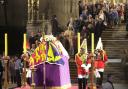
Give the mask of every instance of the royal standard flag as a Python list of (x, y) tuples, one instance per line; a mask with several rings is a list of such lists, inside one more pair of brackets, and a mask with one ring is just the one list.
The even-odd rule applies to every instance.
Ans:
[(63, 57), (61, 55), (59, 51), (59, 49), (57, 49), (56, 45), (51, 42), (50, 41), (48, 51), (48, 55), (47, 62), (51, 63), (60, 64), (64, 64)]
[(47, 42), (45, 43), (41, 43), (35, 50), (31, 55), (30, 58), (30, 66), (34, 65), (35, 66), (41, 64), (43, 62), (47, 62), (51, 64), (62, 64), (63, 65), (64, 64), (63, 57), (61, 56), (59, 51), (55, 45), (56, 44), (54, 44), (51, 42)]
[(40, 64), (40, 63), (45, 61), (46, 59), (46, 44), (42, 43), (44, 44), (40, 44), (34, 51), (31, 55), (29, 60), (30, 66), (35, 65), (33, 66)]

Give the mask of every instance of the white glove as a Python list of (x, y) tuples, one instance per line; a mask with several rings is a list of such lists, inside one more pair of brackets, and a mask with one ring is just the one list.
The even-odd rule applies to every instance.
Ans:
[(89, 69), (86, 65), (85, 69), (87, 73), (89, 70)]
[(98, 70), (97, 69), (94, 71), (96, 78), (100, 78), (101, 77)]
[(88, 70), (91, 66), (91, 64), (88, 64), (87, 66)]
[(81, 67), (85, 68), (87, 66), (84, 64), (82, 64)]
[(84, 64), (82, 64), (81, 67), (83, 67), (86, 71), (87, 73), (89, 69), (88, 66), (87, 66)]
[(91, 64), (88, 64), (85, 69), (88, 73), (90, 66), (91, 68)]

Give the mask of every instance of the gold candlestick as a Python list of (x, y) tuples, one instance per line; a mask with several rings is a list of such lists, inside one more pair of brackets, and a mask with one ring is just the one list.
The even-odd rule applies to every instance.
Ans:
[(5, 73), (4, 78), (5, 76), (4, 85), (4, 89), (8, 89), (8, 72), (7, 74), (8, 70), (7, 72), (8, 65), (7, 65), (9, 58), (10, 57), (6, 56), (4, 57), (5, 69)]
[(80, 33), (78, 31), (77, 36), (78, 42), (77, 40), (78, 44), (77, 42), (78, 48), (78, 54), (80, 51)]
[(22, 75), (22, 80), (23, 78), (22, 82), (22, 85), (25, 86), (26, 86), (26, 60), (28, 59), (26, 54), (23, 54), (24, 63), (24, 67)]
[(9, 55), (8, 54), (8, 40), (7, 33), (5, 33), (5, 56)]
[(7, 33), (5, 33), (5, 55), (4, 59), (5, 67), (5, 78), (4, 85), (4, 89), (8, 89), (8, 75), (7, 71), (8, 73), (7, 69), (8, 65), (7, 65), (9, 57), (7, 56), (8, 54), (8, 41), (7, 43), (8, 39), (7, 41), (8, 37), (7, 39)]
[(91, 59), (91, 77), (90, 78), (91, 82), (90, 89), (96, 89), (94, 82), (94, 33), (92, 33), (91, 36), (91, 43), (92, 45), (91, 49), (92, 47), (91, 52), (92, 50)]
[(25, 86), (26, 86), (26, 61), (28, 58), (27, 54), (25, 53), (27, 52), (26, 43), (27, 38), (25, 32), (23, 38), (24, 38), (23, 43), (23, 52), (24, 54), (22, 56), (24, 60), (24, 69), (22, 75), (23, 79), (22, 77), (23, 81), (22, 79), (22, 85)]
[(36, 89), (35, 84), (34, 77), (36, 69), (35, 67), (34, 69), (34, 65), (31, 69), (32, 73), (32, 78), (31, 89)]
[(27, 38), (25, 33), (24, 32), (24, 37), (23, 48), (23, 52), (26, 53), (27, 52), (26, 43)]

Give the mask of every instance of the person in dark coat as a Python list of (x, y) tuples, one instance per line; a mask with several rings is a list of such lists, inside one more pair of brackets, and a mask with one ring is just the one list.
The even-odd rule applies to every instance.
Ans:
[(99, 36), (100, 38), (104, 29), (105, 31), (106, 25), (104, 23), (104, 21), (103, 21), (99, 18), (98, 22), (96, 23), (94, 32), (95, 34), (96, 43), (98, 42)]
[(16, 79), (17, 87), (21, 87), (21, 59), (19, 59), (16, 55), (15, 58), (15, 67), (16, 75)]
[(83, 5), (82, 1), (80, 1), (78, 2), (79, 10), (79, 17), (82, 13), (83, 9)]
[(12, 85), (14, 83), (16, 83), (16, 75), (15, 71), (16, 73), (15, 68), (15, 61), (13, 56), (9, 62), (9, 68), (11, 80)]
[(58, 31), (59, 33), (59, 28), (58, 24), (57, 17), (56, 15), (53, 15), (51, 20), (52, 30), (52, 34), (53, 36), (57, 36), (58, 33), (59, 35)]
[(35, 39), (34, 32), (31, 32), (29, 39), (30, 48), (33, 46), (31, 45), (35, 43)]
[(114, 89), (114, 86), (112, 82), (112, 75), (110, 74), (107, 75), (107, 80), (105, 84), (103, 84), (102, 89)]

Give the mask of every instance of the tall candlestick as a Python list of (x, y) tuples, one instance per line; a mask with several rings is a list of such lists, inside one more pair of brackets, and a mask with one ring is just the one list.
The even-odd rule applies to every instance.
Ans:
[(92, 48), (91, 46), (92, 50), (92, 53), (94, 53), (94, 33), (91, 34), (92, 40), (91, 39)]
[(93, 57), (94, 53), (94, 33), (92, 33), (91, 36), (91, 44), (92, 48), (91, 46), (92, 55), (91, 62), (92, 60), (91, 67), (91, 76), (90, 74), (91, 78), (90, 76), (91, 84), (90, 89), (95, 89), (94, 86), (93, 82), (94, 84), (94, 55)]
[(8, 89), (8, 85), (7, 76), (7, 70), (8, 72), (7, 67), (8, 59), (10, 59), (6, 56), (8, 56), (8, 42), (7, 33), (5, 33), (5, 60), (4, 61), (5, 65), (4, 63), (5, 67), (5, 76), (4, 80), (5, 78), (4, 83), (4, 89)]
[(77, 40), (78, 44), (77, 42), (78, 48), (78, 54), (80, 51), (80, 33), (78, 31), (77, 36), (78, 42)]
[(8, 40), (7, 36), (7, 33), (5, 33), (5, 56), (9, 55), (8, 54), (8, 45), (7, 38)]
[(24, 32), (24, 37), (23, 48), (23, 52), (26, 53), (27, 52), (26, 45), (26, 34)]

